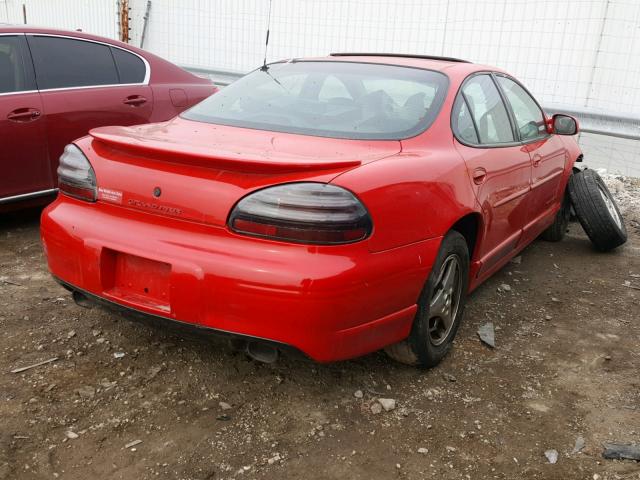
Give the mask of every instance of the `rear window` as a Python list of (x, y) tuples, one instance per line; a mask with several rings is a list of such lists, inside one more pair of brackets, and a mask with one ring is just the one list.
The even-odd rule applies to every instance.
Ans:
[(268, 70), (256, 70), (182, 114), (182, 118), (209, 123), (272, 131), (351, 139), (399, 139), (411, 137), (427, 129), (436, 117), (442, 105), (448, 85), (448, 78), (440, 72), (416, 68), (349, 62), (305, 61), (270, 65)]

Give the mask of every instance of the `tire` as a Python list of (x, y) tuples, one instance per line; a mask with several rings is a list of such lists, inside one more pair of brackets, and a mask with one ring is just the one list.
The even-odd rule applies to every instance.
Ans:
[(455, 231), (451, 231), (444, 238), (430, 274), (418, 300), (418, 310), (408, 338), (385, 348), (386, 353), (395, 360), (405, 364), (428, 368), (438, 365), (451, 348), (462, 318), (466, 301), (469, 271), (469, 254), (467, 244), (463, 236)]
[(584, 230), (596, 249), (603, 251), (609, 251), (625, 243), (627, 239), (627, 233), (622, 216), (616, 203), (601, 177), (594, 170), (586, 169), (578, 173), (573, 174), (570, 178), (568, 188), (572, 204), (577, 217)]
[(567, 192), (565, 192), (561, 207), (557, 213), (553, 223), (541, 234), (541, 238), (546, 241), (555, 242), (561, 241), (564, 238), (567, 231), (571, 215), (571, 204), (569, 196)]

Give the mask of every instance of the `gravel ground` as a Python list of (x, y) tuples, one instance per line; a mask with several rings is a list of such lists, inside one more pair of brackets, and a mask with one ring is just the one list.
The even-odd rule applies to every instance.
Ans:
[[(596, 253), (576, 223), (565, 241), (555, 244), (538, 241), (524, 251), (517, 262), (509, 264), (472, 295), (454, 349), (440, 367), (426, 372), (395, 364), (379, 352), (348, 362), (321, 366), (289, 354), (273, 365), (259, 364), (232, 350), (223, 340), (192, 339), (158, 328), (128, 321), (106, 311), (80, 308), (48, 275), (39, 241), (37, 212), (0, 217), (0, 445), (0, 479), (212, 479), (235, 478), (376, 479), (380, 478), (505, 479), (640, 479), (639, 462), (602, 459), (603, 441), (640, 442), (640, 207), (640, 181), (611, 176), (606, 178), (624, 210), (631, 239), (624, 247), (607, 254)], [(495, 323), (496, 349), (481, 344), (475, 332), (488, 321)], [(58, 360), (20, 373), (9, 371), (53, 358)], [(577, 437), (584, 438), (584, 449), (574, 452)]]

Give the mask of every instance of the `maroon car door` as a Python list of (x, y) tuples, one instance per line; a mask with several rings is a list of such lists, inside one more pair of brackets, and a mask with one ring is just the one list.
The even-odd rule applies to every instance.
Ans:
[(152, 91), (148, 84), (150, 73), (148, 63), (141, 57), (129, 51), (103, 43), (76, 38), (44, 34), (28, 34), (27, 38), (33, 59), (37, 83), (41, 96), (46, 119), (49, 154), (52, 160), (51, 170), (55, 172), (58, 160), (66, 144), (87, 134), (91, 128), (109, 125), (131, 125), (149, 122), (153, 107)]
[(567, 152), (562, 141), (558, 136), (547, 133), (545, 118), (542, 110), (532, 96), (519, 84), (511, 78), (497, 73), (496, 78), (510, 106), (521, 141), (524, 147), (530, 156), (532, 163), (531, 200), (524, 235), (526, 241), (537, 237), (548, 224), (554, 213), (559, 200), (562, 196), (560, 190), (567, 157)]
[(0, 150), (0, 204), (7, 203), (49, 193), (53, 187), (53, 181), (48, 163), (44, 121), (41, 100), (36, 88), (33, 76), (33, 70), (23, 34), (2, 34), (0, 38), (0, 136), (2, 143)]

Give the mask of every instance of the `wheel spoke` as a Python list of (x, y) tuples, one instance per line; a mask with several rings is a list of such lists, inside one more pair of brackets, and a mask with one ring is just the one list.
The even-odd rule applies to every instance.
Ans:
[(435, 316), (440, 316), (444, 311), (446, 307), (446, 294), (445, 289), (439, 288), (435, 293), (430, 303), (430, 307), (429, 312), (430, 316), (434, 317)]
[(442, 278), (442, 286), (445, 291), (452, 291), (455, 283), (455, 278), (458, 264), (454, 256), (448, 262)]

